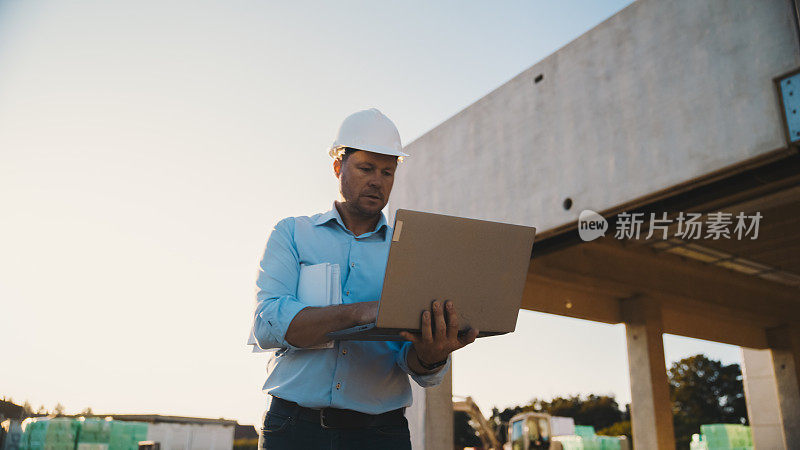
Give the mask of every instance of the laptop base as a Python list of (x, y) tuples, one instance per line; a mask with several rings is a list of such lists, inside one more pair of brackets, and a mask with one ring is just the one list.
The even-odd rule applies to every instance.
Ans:
[[(326, 336), (332, 340), (380, 341), (407, 341), (400, 334), (401, 331), (406, 331), (415, 334), (420, 334), (420, 329), (382, 328), (378, 328), (375, 323), (371, 323), (333, 332), (327, 333)], [(487, 332), (479, 331), (478, 338), (507, 334), (507, 331), (497, 332)], [(465, 334), (467, 330), (463, 330), (458, 332), (460, 337)]]

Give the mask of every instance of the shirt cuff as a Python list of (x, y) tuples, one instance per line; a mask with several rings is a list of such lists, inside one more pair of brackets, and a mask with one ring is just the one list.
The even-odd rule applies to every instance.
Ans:
[(285, 348), (294, 349), (299, 348), (294, 346), (286, 341), (285, 337), (288, 327), (296, 315), (303, 309), (310, 306), (306, 304), (290, 298), (286, 297), (272, 301), (275, 302), (259, 312), (256, 323), (255, 336), (259, 345), (262, 349), (271, 348)]
[(451, 355), (448, 355), (445, 365), (441, 367), (438, 371), (430, 374), (418, 374), (409, 367), (407, 361), (408, 353), (412, 345), (409, 341), (402, 348), (398, 355), (398, 366), (406, 373), (419, 385), (423, 388), (437, 386), (442, 382), (451, 365)]

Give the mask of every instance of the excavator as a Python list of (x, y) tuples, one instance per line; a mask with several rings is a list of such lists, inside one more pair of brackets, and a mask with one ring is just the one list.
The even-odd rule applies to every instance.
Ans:
[(497, 450), (502, 450), (502, 446), (496, 436), (494, 432), (476, 404), (471, 397), (468, 396), (459, 401), (453, 400), (453, 407), (454, 411), (461, 411), (468, 414), (475, 428), (484, 449)]
[[(579, 441), (584, 438), (576, 436), (576, 427), (573, 419), (568, 417), (551, 416), (550, 414), (539, 412), (523, 412), (512, 417), (508, 425), (508, 442), (502, 445), (477, 405), (470, 396), (454, 398), (453, 405), (454, 411), (461, 411), (468, 414), (481, 442), (484, 449), (493, 450), (562, 450), (566, 448), (586, 448), (583, 444), (575, 445), (575, 440)], [(614, 439), (612, 448), (626, 450), (630, 448), (629, 444), (624, 437)], [(586, 437), (591, 440), (600, 439), (612, 439), (604, 437)], [(590, 448), (602, 448), (593, 446)]]
[(484, 449), (497, 450), (563, 450), (560, 442), (551, 440), (554, 432), (559, 434), (574, 434), (574, 422), (572, 418), (560, 417), (555, 417), (545, 413), (529, 412), (518, 414), (510, 420), (508, 433), (509, 441), (505, 446), (500, 443), (497, 437), (477, 405), (469, 395), (461, 400), (453, 400), (454, 411), (461, 411), (468, 414), (475, 428)]

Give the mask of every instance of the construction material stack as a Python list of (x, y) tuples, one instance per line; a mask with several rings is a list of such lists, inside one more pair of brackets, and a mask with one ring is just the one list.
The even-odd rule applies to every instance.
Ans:
[(77, 445), (77, 450), (108, 450), (111, 431), (111, 421), (95, 418), (81, 418), (76, 421), (80, 424)]
[(19, 450), (74, 450), (78, 429), (78, 425), (74, 419), (68, 418), (28, 418), (22, 423), (23, 433), (19, 446)]
[(138, 449), (138, 442), (147, 440), (148, 423), (139, 422), (131, 422), (90, 418), (78, 419), (81, 424), (78, 439), (77, 450), (134, 450)]
[(2, 435), (0, 449), (5, 450), (17, 450), (23, 434), (20, 420), (7, 419), (0, 424), (0, 435)]
[(752, 450), (753, 446), (752, 435), (750, 427), (739, 424), (707, 424), (701, 426), (701, 431), (702, 437), (699, 441), (705, 444), (708, 450)]
[(590, 426), (574, 425), (574, 435), (560, 436), (554, 436), (553, 441), (561, 442), (563, 450), (622, 450), (622, 441), (620, 437), (606, 436), (600, 436), (595, 434), (594, 427)]

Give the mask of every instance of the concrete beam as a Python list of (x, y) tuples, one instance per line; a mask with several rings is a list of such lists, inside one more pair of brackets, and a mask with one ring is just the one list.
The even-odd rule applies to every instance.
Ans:
[(534, 258), (523, 297), (522, 307), (526, 309), (609, 323), (622, 322), (616, 302), (620, 299), (639, 295), (660, 301), (664, 308), (662, 325), (665, 333), (674, 334), (753, 348), (767, 348), (765, 329), (787, 324), (799, 325), (800, 307), (796, 289), (770, 281), (702, 263), (640, 245), (629, 245), (613, 239), (603, 239), (599, 241), (584, 243)]
[[(787, 320), (796, 320), (800, 315), (800, 305), (795, 288), (713, 266), (637, 245), (626, 245), (614, 239), (599, 241), (589, 242), (538, 258), (534, 258), (533, 269), (534, 273), (563, 281), (575, 283), (585, 283), (590, 279), (594, 287), (602, 286), (622, 293), (668, 296), (676, 301), (692, 300), (727, 308), (737, 312), (735, 317), (761, 320), (772, 318), (762, 324), (776, 326)], [(752, 302), (755, 297), (760, 302)]]
[(619, 307), (619, 299), (628, 296), (618, 290), (605, 288), (593, 285), (589, 279), (586, 283), (574, 283), (538, 273), (532, 270), (527, 277), (521, 307), (524, 309), (588, 320), (593, 320), (613, 324), (622, 322)]
[(634, 448), (670, 450), (675, 448), (673, 421), (664, 353), (661, 320), (661, 313), (659, 305), (634, 298), (622, 300), (622, 310), (625, 321), (632, 400), (631, 405), (631, 414)]
[[(616, 242), (604, 244), (593, 242), (535, 258), (531, 266), (523, 296), (522, 308), (542, 312), (607, 323), (619, 323), (623, 321), (619, 307), (619, 299), (642, 295), (661, 302), (663, 332), (753, 348), (767, 348), (765, 328), (773, 327), (800, 315), (800, 302), (793, 301), (794, 289), (693, 261), (688, 261), (676, 255), (659, 253), (637, 245), (623, 246)], [(768, 306), (776, 298), (782, 308)], [(760, 298), (760, 302), (753, 302), (752, 298)]]
[(759, 349), (767, 348), (767, 339), (764, 327), (754, 323), (746, 318), (737, 318), (727, 317), (718, 308), (700, 304), (693, 308), (684, 308), (677, 305), (662, 308), (662, 322), (664, 333), (729, 344)]

